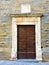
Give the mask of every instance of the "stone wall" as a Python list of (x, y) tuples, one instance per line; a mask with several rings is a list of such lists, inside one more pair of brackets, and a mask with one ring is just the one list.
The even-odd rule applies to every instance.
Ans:
[[(47, 55), (47, 52), (49, 54), (49, 0), (0, 0), (0, 30), (1, 32), (0, 32), (0, 35), (1, 35), (2, 33), (7, 34), (8, 33), (8, 35), (7, 35), (6, 39), (4, 38), (4, 35), (0, 36), (0, 40), (4, 39), (3, 40), (2, 43), (7, 43), (10, 46), (12, 42), (11, 42), (12, 37), (11, 37), (11, 24), (12, 22), (11, 22), (10, 14), (18, 14), (18, 13), (21, 13), (21, 4), (30, 4), (31, 7), (31, 13), (35, 13), (36, 15), (37, 13), (42, 13), (43, 14), (43, 17), (41, 18), (41, 38), (42, 38), (42, 42), (41, 43), (42, 43), (43, 59), (47, 60), (47, 59), (49, 59), (48, 57), (49, 57), (49, 55)], [(1, 41), (0, 41), (1, 44)], [(5, 29), (3, 30), (3, 29)], [(7, 37), (9, 37), (7, 38)], [(6, 35), (5, 36), (6, 36)], [(46, 55), (46, 56), (45, 56)]]
[(42, 37), (41, 35), (42, 40), (42, 44), (43, 50), (42, 48), (43, 54), (43, 60), (48, 61), (49, 61), (49, 15), (42, 17), (41, 24), (41, 31)]

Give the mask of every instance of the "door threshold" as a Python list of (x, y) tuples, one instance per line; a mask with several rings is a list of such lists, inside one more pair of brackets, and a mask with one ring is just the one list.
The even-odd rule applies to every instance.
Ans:
[(38, 60), (34, 59), (18, 59), (15, 61), (22, 62), (40, 62)]

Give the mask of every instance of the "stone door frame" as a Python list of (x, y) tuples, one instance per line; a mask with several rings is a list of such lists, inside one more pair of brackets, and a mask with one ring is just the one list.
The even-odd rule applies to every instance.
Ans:
[[(38, 17), (36, 16), (34, 17), (34, 16), (30, 18), (29, 20), (31, 20), (29, 23), (27, 17), (24, 19), (25, 20), (20, 22), (20, 20), (18, 19), (18, 17), (14, 17), (14, 16), (12, 17), (12, 53), (11, 53), (11, 59), (15, 58), (14, 59), (17, 59), (17, 25), (35, 25), (35, 38), (36, 38), (35, 44), (36, 44), (36, 60), (42, 60), (42, 49), (41, 49), (41, 21), (40, 21), (40, 16), (39, 16)], [(19, 23), (18, 23), (18, 20), (19, 20)], [(21, 16), (20, 16), (21, 17)], [(18, 20), (17, 19), (18, 19)]]

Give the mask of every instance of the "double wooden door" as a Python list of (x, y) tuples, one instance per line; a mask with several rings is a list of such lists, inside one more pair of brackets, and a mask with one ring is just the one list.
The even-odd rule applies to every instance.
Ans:
[(17, 28), (17, 32), (18, 30), (17, 35), (17, 40), (18, 38), (17, 43), (18, 41), (17, 46), (17, 58), (20, 59), (35, 59), (36, 57), (36, 53), (35, 48), (36, 50), (35, 43), (35, 25), (18, 25)]

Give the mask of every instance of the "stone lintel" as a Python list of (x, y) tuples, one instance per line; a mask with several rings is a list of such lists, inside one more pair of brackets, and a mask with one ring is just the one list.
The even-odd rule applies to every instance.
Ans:
[(22, 14), (24, 13), (20, 14), (10, 14), (11, 17), (40, 17), (44, 16), (40, 13), (35, 14), (27, 13), (29, 14), (26, 13)]

